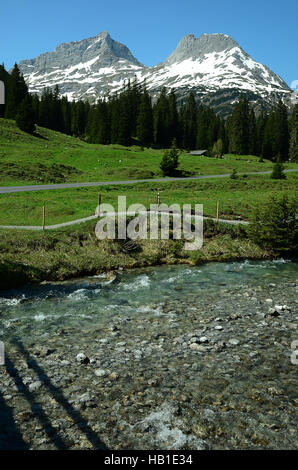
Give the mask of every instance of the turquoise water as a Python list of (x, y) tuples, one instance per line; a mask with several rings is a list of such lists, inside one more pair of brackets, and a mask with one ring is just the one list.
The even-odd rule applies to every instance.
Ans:
[(168, 300), (183, 300), (204, 298), (220, 302), (220, 289), (239, 288), (243, 286), (265, 286), (273, 283), (294, 282), (297, 277), (297, 262), (282, 260), (272, 261), (251, 261), (228, 263), (211, 263), (196, 267), (184, 266), (165, 266), (133, 270), (129, 272), (120, 272), (116, 283), (107, 281), (104, 276), (96, 276), (67, 282), (35, 286), (1, 293), (0, 300), (0, 339), (6, 341), (13, 336), (20, 337), (26, 342), (54, 334), (61, 328), (70, 327), (79, 332), (81, 328), (96, 327), (120, 315), (135, 316), (148, 313), (148, 316), (158, 315), (160, 305)]

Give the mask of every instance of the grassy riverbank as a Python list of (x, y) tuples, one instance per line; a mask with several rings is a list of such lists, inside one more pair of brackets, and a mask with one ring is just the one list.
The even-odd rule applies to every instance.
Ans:
[(133, 251), (129, 251), (125, 245), (115, 241), (100, 241), (96, 239), (94, 231), (95, 223), (89, 222), (78, 226), (56, 231), (36, 232), (17, 232), (1, 231), (0, 246), (0, 289), (6, 289), (28, 283), (47, 281), (57, 281), (115, 270), (121, 267), (126, 269), (164, 264), (175, 264), (182, 263), (197, 264), (212, 261), (225, 261), (247, 259), (268, 259), (272, 256), (270, 252), (261, 249), (246, 238), (245, 229), (207, 222), (205, 224), (203, 249), (196, 251), (185, 251), (183, 242), (170, 240), (142, 240), (136, 241)]

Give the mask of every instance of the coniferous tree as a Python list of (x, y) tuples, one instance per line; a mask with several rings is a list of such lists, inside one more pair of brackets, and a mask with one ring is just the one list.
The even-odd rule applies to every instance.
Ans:
[(188, 95), (186, 103), (183, 107), (181, 111), (181, 132), (182, 134), (181, 143), (184, 148), (190, 149), (194, 149), (196, 145), (197, 127), (197, 108), (194, 96), (192, 92)]
[(297, 103), (294, 107), (291, 119), (290, 143), (289, 153), (289, 157), (291, 161), (296, 162), (298, 162), (298, 105)]
[(155, 144), (159, 146), (164, 148), (169, 147), (170, 143), (169, 122), (169, 105), (168, 98), (164, 87), (161, 92), (153, 109), (154, 117), (154, 138)]
[(16, 115), (18, 112), (20, 105), (26, 96), (28, 96), (28, 88), (26, 84), (22, 74), (21, 73), (16, 63), (8, 79), (7, 86), (8, 84), (6, 96), (5, 117), (9, 119), (15, 119)]
[(248, 99), (242, 96), (241, 95), (239, 102), (235, 106), (232, 113), (230, 125), (229, 145), (229, 149), (230, 153), (242, 155), (247, 155), (249, 148), (249, 106)]
[(23, 100), (19, 106), (19, 110), (16, 116), (16, 123), (19, 128), (23, 131), (28, 133), (33, 134), (35, 130), (35, 114), (32, 106), (32, 102), (31, 98), (28, 94)]
[(198, 149), (209, 149), (208, 130), (208, 122), (206, 113), (205, 109), (201, 104), (198, 108), (197, 115), (197, 130), (196, 145)]
[(169, 143), (173, 142), (174, 139), (180, 141), (179, 122), (179, 120), (177, 108), (177, 104), (175, 92), (172, 89), (168, 97), (169, 116), (168, 131), (168, 141)]
[(152, 144), (153, 140), (153, 116), (151, 99), (146, 89), (144, 89), (141, 99), (137, 121), (137, 137), (143, 145), (148, 146)]
[(257, 137), (257, 131), (255, 114), (253, 109), (251, 109), (249, 113), (249, 131), (248, 136), (249, 140), (248, 145), (248, 154), (251, 155), (256, 155), (257, 153), (257, 146), (258, 142)]

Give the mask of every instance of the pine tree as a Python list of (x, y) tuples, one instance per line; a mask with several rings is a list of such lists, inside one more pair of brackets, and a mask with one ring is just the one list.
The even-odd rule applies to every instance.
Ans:
[(182, 143), (182, 147), (189, 149), (194, 149), (196, 145), (197, 125), (197, 108), (194, 95), (191, 91), (188, 96), (185, 104), (181, 111)]
[(23, 100), (19, 107), (19, 110), (16, 116), (16, 123), (19, 128), (23, 131), (28, 133), (33, 134), (35, 130), (35, 114), (32, 105), (31, 97), (28, 94)]
[(170, 147), (169, 117), (169, 103), (165, 88), (163, 88), (153, 109), (154, 119), (154, 140), (155, 144), (163, 148)]
[(242, 155), (247, 155), (249, 148), (249, 106), (248, 99), (242, 96), (241, 95), (239, 102), (235, 106), (232, 113), (230, 125), (229, 145), (229, 149), (230, 153)]
[(28, 96), (28, 89), (24, 79), (16, 63), (13, 69), (8, 80), (8, 87), (6, 97), (5, 117), (9, 119), (15, 119), (16, 115), (18, 112), (20, 105), (26, 96)]
[(248, 151), (249, 155), (256, 155), (257, 153), (257, 131), (255, 114), (253, 109), (251, 109), (249, 115), (249, 127), (248, 140), (249, 138), (248, 147)]
[(291, 119), (291, 126), (290, 141), (289, 156), (290, 160), (294, 162), (298, 162), (298, 105), (297, 103), (294, 107)]
[(152, 144), (153, 140), (153, 115), (152, 108), (151, 99), (146, 89), (145, 89), (142, 94), (137, 121), (137, 137), (143, 145), (148, 146)]
[(168, 134), (168, 141), (172, 143), (174, 139), (181, 141), (178, 138), (180, 133), (179, 132), (179, 121), (177, 109), (177, 104), (175, 92), (172, 89), (171, 91), (168, 98), (169, 113)]

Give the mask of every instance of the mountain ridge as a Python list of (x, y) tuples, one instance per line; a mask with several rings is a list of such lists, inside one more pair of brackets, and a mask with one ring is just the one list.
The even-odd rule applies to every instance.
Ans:
[(154, 98), (163, 86), (176, 92), (179, 100), (183, 100), (190, 91), (194, 92), (197, 99), (214, 106), (223, 114), (233, 102), (237, 93), (246, 93), (258, 108), (270, 106), (280, 98), (286, 100), (291, 91), (282, 78), (267, 67), (251, 58), (232, 37), (223, 33), (203, 34), (197, 38), (192, 33), (182, 37), (176, 48), (163, 62), (149, 68), (137, 60), (126, 45), (112, 39), (106, 30), (93, 37), (58, 45), (54, 51), (44, 53), (33, 59), (20, 61), (19, 67), (29, 86), (30, 92), (41, 94), (43, 88), (58, 85), (61, 93), (71, 99), (87, 99), (91, 101), (116, 92), (129, 80), (146, 81), (147, 88)]

